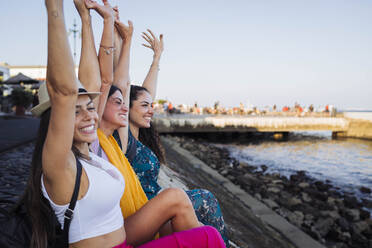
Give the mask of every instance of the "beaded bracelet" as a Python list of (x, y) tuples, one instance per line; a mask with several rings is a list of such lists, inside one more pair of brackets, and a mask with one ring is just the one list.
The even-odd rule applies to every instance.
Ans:
[(115, 47), (110, 46), (106, 46), (100, 45), (100, 47), (104, 49), (104, 52), (108, 55), (109, 55), (115, 51)]

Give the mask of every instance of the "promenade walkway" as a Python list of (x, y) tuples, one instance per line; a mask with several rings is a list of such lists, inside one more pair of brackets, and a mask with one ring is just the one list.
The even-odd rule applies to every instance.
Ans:
[(20, 117), (12, 115), (0, 115), (0, 152), (3, 152), (13, 148), (31, 141), (35, 139), (37, 135), (37, 131), (39, 126), (39, 119), (28, 116)]

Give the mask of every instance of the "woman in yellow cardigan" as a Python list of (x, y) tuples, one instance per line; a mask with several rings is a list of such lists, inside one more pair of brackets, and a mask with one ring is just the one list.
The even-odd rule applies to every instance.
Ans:
[[(114, 51), (113, 47), (114, 27), (109, 21), (104, 20), (103, 40), (102, 38), (98, 58), (95, 53), (92, 31), (90, 21), (86, 22), (84, 7), (90, 8), (100, 11), (101, 6), (90, 0), (85, 0), (85, 6), (83, 0), (75, 0), (75, 4), (82, 18), (82, 53), (79, 68), (79, 78), (87, 89), (100, 89), (101, 93), (98, 104), (99, 126), (97, 132), (99, 139), (99, 146), (96, 141), (91, 144), (91, 148), (99, 148), (96, 152), (112, 163), (123, 174), (125, 181), (125, 190), (120, 202), (120, 206), (125, 220), (124, 224), (126, 231), (127, 242), (132, 245), (139, 245), (153, 239), (154, 235), (158, 232), (166, 234), (192, 229), (200, 226), (187, 195), (180, 189), (167, 189), (149, 202), (135, 173), (116, 142), (112, 135), (113, 131), (119, 127), (127, 125), (127, 118), (128, 108), (124, 101), (123, 94), (129, 99), (124, 86), (121, 90), (111, 86), (112, 81), (128, 87), (127, 68), (129, 57), (130, 42), (133, 30), (131, 23), (127, 27), (116, 18), (115, 23), (117, 38), (121, 38), (123, 42), (120, 55), (117, 59), (118, 67), (113, 78), (113, 57)], [(209, 228), (195, 229), (206, 242), (210, 239), (220, 243), (220, 238), (218, 232)], [(104, 111), (107, 98), (107, 108), (115, 111)], [(100, 76), (96, 74), (100, 68)], [(107, 1), (103, 2), (107, 5)]]

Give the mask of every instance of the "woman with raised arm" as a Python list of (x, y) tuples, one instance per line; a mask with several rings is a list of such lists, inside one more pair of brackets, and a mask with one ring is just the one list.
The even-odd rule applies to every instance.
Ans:
[[(117, 20), (115, 24), (118, 34), (123, 41), (119, 55), (117, 68), (113, 78), (112, 60), (115, 49), (111, 49), (113, 40), (113, 26), (109, 19), (113, 19), (110, 5), (107, 1), (103, 1), (104, 5), (100, 5), (93, 1), (85, 0), (86, 7), (96, 10), (104, 19), (104, 27), (103, 36), (101, 41), (104, 53), (99, 53), (98, 57), (102, 79), (101, 94), (98, 109), (105, 109), (97, 131), (99, 142), (95, 141), (91, 144), (91, 149), (115, 165), (124, 177), (125, 181), (125, 191), (120, 200), (120, 204), (125, 220), (127, 243), (139, 245), (153, 239), (154, 235), (161, 230), (164, 223), (170, 221), (173, 235), (162, 238), (145, 245), (147, 247), (183, 247), (182, 244), (190, 244), (194, 247), (221, 247), (221, 240), (216, 230), (210, 227), (194, 228), (200, 225), (196, 218), (190, 202), (185, 193), (177, 189), (171, 189), (167, 190), (149, 202), (133, 170), (111, 134), (116, 129), (122, 126), (127, 126), (127, 109), (123, 96), (129, 99), (128, 90), (129, 49), (133, 30), (131, 23), (127, 26)], [(108, 87), (112, 78), (121, 89), (112, 86)], [(176, 238), (179, 245), (176, 245)]]
[(124, 189), (124, 181), (120, 176), (120, 172), (114, 169), (110, 164), (89, 152), (88, 144), (96, 139), (96, 132), (98, 116), (92, 100), (100, 93), (87, 92), (76, 79), (74, 65), (68, 43), (64, 19), (63, 0), (45, 0), (48, 19), (48, 50), (47, 83), (40, 86), (39, 93), (39, 104), (32, 109), (33, 114), (41, 117), (38, 137), (33, 156), (31, 173), (28, 187), (24, 198), (30, 214), (32, 225), (32, 234), (31, 247), (47, 247), (49, 238), (54, 235), (49, 231), (54, 229), (50, 226), (53, 210), (62, 226), (66, 220), (64, 216), (73, 193), (78, 163), (82, 164), (82, 172), (76, 205), (69, 230), (68, 241), (71, 247), (111, 247), (124, 242), (126, 238), (118, 202)]
[[(27, 207), (32, 222), (32, 238), (30, 246), (40, 248), (49, 247), (50, 239), (54, 237), (52, 222), (54, 212), (62, 226), (68, 218), (72, 218), (68, 236), (69, 247), (131, 247), (126, 245), (126, 234), (123, 223), (119, 202), (124, 190), (125, 182), (119, 171), (110, 163), (90, 152), (88, 145), (97, 138), (96, 132), (98, 116), (93, 100), (100, 93), (87, 91), (76, 78), (73, 61), (68, 43), (64, 19), (63, 0), (45, 0), (48, 19), (48, 50), (47, 83), (41, 85), (39, 91), (39, 104), (32, 109), (33, 114), (41, 117), (39, 132), (33, 156), (30, 177), (23, 201)], [(169, 218), (173, 219), (174, 227), (183, 230), (198, 226), (196, 216), (188, 215), (187, 211), (176, 215), (169, 214)], [(82, 171), (79, 188), (77, 188), (77, 200), (73, 215), (67, 208), (73, 194), (78, 164), (82, 165)], [(177, 234), (183, 237), (195, 232), (200, 233), (199, 228)], [(189, 226), (184, 225), (179, 220), (188, 216)], [(152, 216), (158, 214), (156, 206), (152, 208)], [(154, 247), (150, 243), (140, 247)], [(213, 234), (213, 230), (206, 229), (205, 232)], [(156, 242), (166, 242), (165, 238)]]
[[(114, 137), (121, 146), (123, 151), (126, 151), (126, 156), (137, 175), (148, 198), (151, 199), (157, 195), (161, 190), (161, 188), (157, 181), (160, 167), (160, 163), (165, 163), (165, 156), (156, 131), (152, 125), (151, 120), (153, 113), (152, 103), (156, 93), (158, 75), (160, 58), (164, 48), (163, 41), (163, 34), (158, 37), (150, 29), (147, 33), (143, 33), (142, 36), (147, 43), (142, 44), (154, 51), (153, 60), (148, 73), (143, 83), (142, 87), (132, 85), (130, 93), (129, 127), (130, 127), (129, 133), (123, 132), (115, 132)], [(218, 201), (210, 191), (203, 189), (186, 190), (186, 192), (191, 201), (198, 219), (201, 223), (215, 227), (220, 233), (226, 245), (229, 246), (226, 228), (220, 207)]]

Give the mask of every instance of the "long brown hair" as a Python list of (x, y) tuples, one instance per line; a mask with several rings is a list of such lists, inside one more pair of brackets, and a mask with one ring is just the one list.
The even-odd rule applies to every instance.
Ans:
[[(42, 160), (42, 153), (48, 130), (50, 120), (51, 110), (50, 108), (41, 115), (41, 118), (39, 128), (32, 159), (30, 175), (29, 176), (26, 189), (15, 209), (15, 211), (20, 211), (23, 205), (26, 207), (27, 214), (30, 218), (32, 229), (32, 235), (30, 247), (41, 248), (45, 248), (51, 245), (55, 241), (56, 235), (56, 228), (58, 224), (55, 214), (48, 200), (44, 196), (41, 190)], [(79, 157), (80, 152), (76, 149), (72, 149), (75, 157)]]
[[(160, 141), (159, 135), (156, 129), (152, 123), (150, 123), (150, 128), (139, 128), (139, 141), (145, 145), (147, 147), (153, 151), (161, 163), (165, 164), (166, 162), (165, 153)], [(130, 109), (132, 106), (134, 101), (138, 99), (139, 95), (145, 92), (149, 93), (147, 89), (143, 87), (134, 85), (131, 85), (130, 96)], [(129, 117), (130, 115), (130, 110), (129, 112)]]
[(50, 118), (50, 109), (47, 109), (41, 116), (37, 139), (35, 145), (31, 165), (31, 169), (27, 185), (25, 192), (20, 201), (16, 210), (17, 211), (22, 204), (25, 206), (32, 225), (32, 230), (31, 247), (44, 248), (48, 246), (48, 239), (54, 241), (56, 225), (54, 217), (54, 213), (47, 199), (43, 195), (41, 189), (42, 161), (42, 152), (48, 129)]

